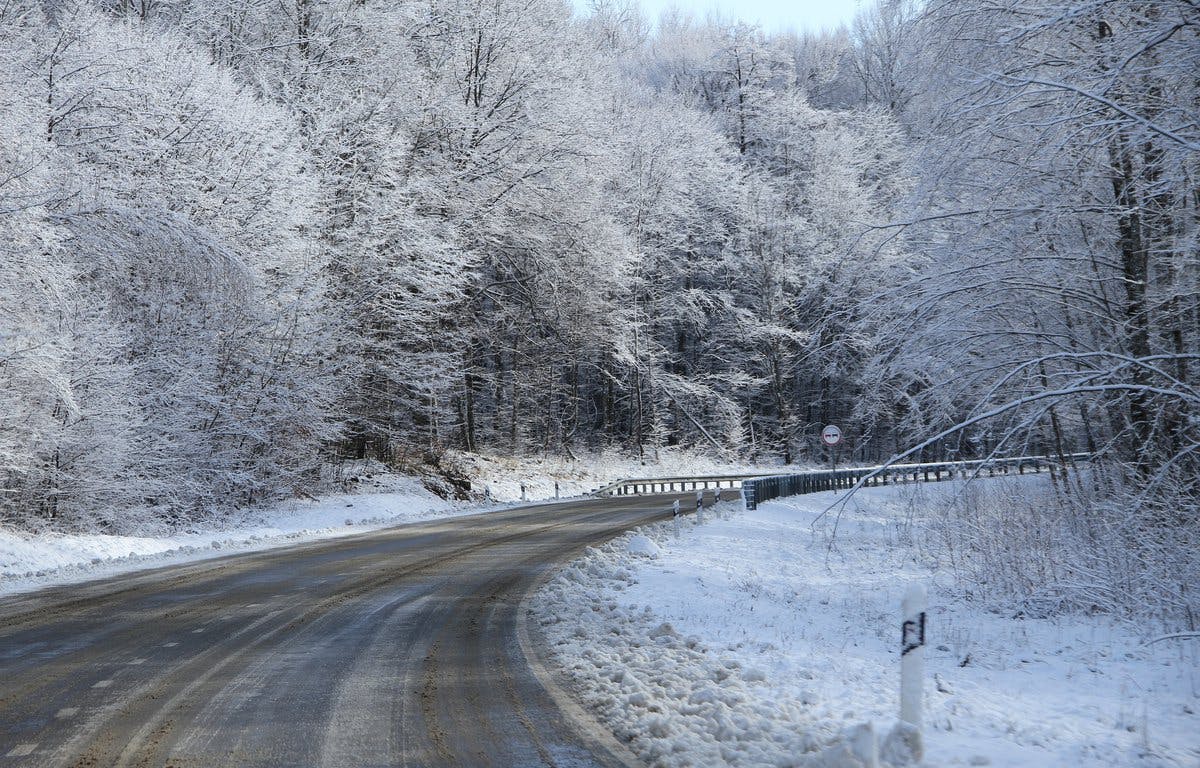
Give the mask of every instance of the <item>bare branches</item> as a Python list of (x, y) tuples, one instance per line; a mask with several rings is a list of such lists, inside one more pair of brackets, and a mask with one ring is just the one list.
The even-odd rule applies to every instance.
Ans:
[[(990, 81), (1008, 88), (1028, 89), (1032, 86), (1038, 86), (1055, 91), (1071, 93), (1096, 103), (1132, 121), (1149, 132), (1167, 139), (1192, 152), (1200, 151), (1200, 141), (1190, 139), (1179, 133), (1177, 129), (1169, 128), (1143, 116), (1102, 95), (1068, 83), (1036, 78), (1029, 78), (1002, 76), (991, 76)], [(1035, 89), (1031, 89), (1033, 96), (1039, 92)]]

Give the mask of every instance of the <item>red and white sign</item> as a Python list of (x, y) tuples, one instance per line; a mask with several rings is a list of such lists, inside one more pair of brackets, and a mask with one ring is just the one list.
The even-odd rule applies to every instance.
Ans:
[(828, 425), (823, 428), (821, 435), (821, 439), (824, 444), (828, 446), (835, 446), (841, 443), (842, 439), (842, 431), (837, 425)]

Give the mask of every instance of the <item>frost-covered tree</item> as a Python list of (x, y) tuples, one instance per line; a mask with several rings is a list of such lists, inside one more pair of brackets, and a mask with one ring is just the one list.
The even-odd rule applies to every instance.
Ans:
[[(1188, 194), (1196, 163), (1194, 82), (1183, 74), (1200, 54), (1187, 21), (1195, 12), (1188, 4), (1162, 6), (1131, 3), (1094, 15), (1049, 3), (1015, 3), (1006, 15), (984, 6), (974, 10), (979, 25), (991, 24), (999, 42), (974, 58), (1002, 63), (985, 77), (969, 76), (957, 84), (957, 98), (928, 150), (929, 182), (924, 190), (929, 206), (912, 217), (911, 232), (928, 241), (929, 269), (912, 288), (920, 307), (919, 335), (904, 345), (939, 345), (946, 353), (928, 361), (942, 368), (916, 375), (945, 385), (924, 390), (945, 405), (922, 409), (925, 418), (951, 418), (954, 401), (964, 406), (977, 397), (995, 401), (1067, 387), (1067, 381), (1084, 387), (1077, 395), (1037, 410), (1037, 433), (1022, 429), (1013, 434), (1064, 450), (1070, 445), (1098, 447), (1119, 435), (1123, 453), (1147, 472), (1186, 445), (1191, 405), (1169, 392), (1194, 376), (1195, 200)], [(958, 4), (945, 23), (957, 26), (968, 9)], [(974, 39), (959, 44), (969, 53), (980, 45)], [(1060, 58), (1053, 66), (1044, 61), (1047, 49)], [(903, 354), (896, 369), (906, 371)]]
[[(50, 396), (26, 397), (27, 425), (48, 418), (55, 427), (27, 444), (28, 461), (41, 473), (23, 513), (70, 524), (122, 528), (154, 521), (179, 522), (261, 499), (317, 479), (320, 451), (335, 429), (326, 376), (321, 367), (323, 325), (314, 300), (320, 289), (312, 239), (306, 232), (311, 185), (305, 180), (289, 117), (256, 99), (180, 37), (68, 3), (51, 18), (26, 15), (24, 45), (14, 46), (26, 121), (41, 125), (15, 145), (14, 163), (29, 165), (16, 181), (25, 186), (42, 177), (42, 199), (20, 209), (23, 238), (11, 241), (21, 255), (4, 266), (28, 269), (30, 258), (44, 262), (39, 290), (22, 289), (16, 294), (30, 300), (43, 296), (56, 333), (37, 342), (49, 326), (33, 314), (5, 336), (30, 341), (52, 356), (60, 373)], [(22, 376), (40, 369), (24, 364)]]
[(730, 310), (730, 288), (723, 258), (734, 237), (741, 176), (735, 155), (711, 119), (690, 109), (680, 97), (635, 89), (619, 116), (624, 129), (622, 153), (625, 169), (614, 179), (613, 188), (622, 205), (617, 217), (631, 224), (638, 257), (629, 279), (634, 334), (627, 335), (619, 357), (628, 372), (625, 391), (629, 430), (640, 451), (666, 444), (707, 445), (723, 450), (737, 447), (742, 440), (742, 404), (738, 395), (743, 374), (722, 333)]
[(51, 510), (55, 493), (53, 473), (55, 449), (62, 437), (61, 412), (74, 406), (68, 362), (71, 338), (63, 320), (74, 298), (69, 265), (58, 248), (60, 234), (48, 219), (47, 209), (58, 201), (54, 180), (61, 158), (45, 141), (44, 124), (33, 104), (33, 89), (16, 64), (20, 60), (17, 47), (29, 39), (17, 27), (27, 22), (8, 9), (0, 17), (13, 33), (0, 40), (0, 111), (7, 117), (0, 125), (0, 397), (0, 520), (26, 520)]
[[(1196, 606), (1187, 586), (1200, 567), (1195, 558), (1197, 477), (1196, 363), (1200, 342), (1197, 322), (1197, 199), (1194, 193), (1200, 139), (1195, 71), (1200, 59), (1197, 11), (1193, 3), (1068, 3), (1021, 0), (1010, 3), (932, 3), (922, 23), (943, 41), (958, 74), (935, 84), (940, 106), (923, 136), (914, 209), (884, 230), (902, 233), (923, 257), (915, 276), (894, 271), (890, 280), (901, 287), (879, 292), (875, 311), (892, 319), (870, 376), (874, 398), (865, 404), (899, 431), (897, 443), (918, 452), (988, 455), (995, 452), (1095, 452), (1101, 461), (1085, 481), (1060, 482), (1063, 548), (1058, 557), (1076, 574), (1132, 592), (1153, 609), (1183, 617)], [(1083, 599), (1115, 604), (1085, 592)]]

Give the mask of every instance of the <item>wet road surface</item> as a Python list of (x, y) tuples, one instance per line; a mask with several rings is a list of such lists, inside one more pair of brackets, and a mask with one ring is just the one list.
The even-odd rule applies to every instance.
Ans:
[(156, 570), (0, 600), (0, 768), (11, 766), (337, 766), (631, 766), (633, 756), (566, 699), (535, 658), (524, 632), (521, 600), (558, 562), (632, 527), (670, 516), (670, 496), (564, 502), (411, 525), (346, 538)]

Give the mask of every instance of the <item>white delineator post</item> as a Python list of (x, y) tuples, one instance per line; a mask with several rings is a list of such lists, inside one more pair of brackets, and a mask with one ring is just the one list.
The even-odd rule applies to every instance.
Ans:
[(678, 538), (680, 533), (679, 523), (680, 511), (680, 503), (677, 498), (673, 503), (673, 509), (672, 509), (674, 528), (674, 532), (675, 538)]
[(696, 495), (696, 502), (697, 520), (699, 524), (703, 524), (704, 520), (703, 515), (703, 502), (704, 490), (699, 490)]
[(920, 583), (913, 583), (908, 588), (902, 602), (902, 645), (901, 668), (900, 719), (918, 728), (921, 726), (922, 712), (924, 665), (923, 660), (923, 647), (925, 643), (925, 632), (927, 597), (925, 586)]

